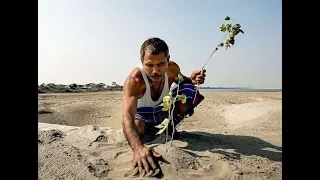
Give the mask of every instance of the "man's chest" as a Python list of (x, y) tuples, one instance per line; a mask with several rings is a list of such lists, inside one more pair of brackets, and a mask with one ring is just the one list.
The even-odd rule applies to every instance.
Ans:
[[(149, 82), (142, 81), (141, 84), (139, 92), (139, 99), (143, 97), (146, 92), (147, 88), (147, 86), (146, 84), (147, 82), (150, 90), (150, 93), (151, 97), (155, 96), (157, 94), (162, 93), (163, 90), (166, 89), (170, 89), (171, 85), (173, 84), (175, 80), (175, 76), (171, 73), (168, 72), (167, 75), (167, 82), (166, 84), (164, 80), (161, 84), (160, 87), (155, 87)], [(167, 87), (165, 89), (165, 86), (167, 83)]]

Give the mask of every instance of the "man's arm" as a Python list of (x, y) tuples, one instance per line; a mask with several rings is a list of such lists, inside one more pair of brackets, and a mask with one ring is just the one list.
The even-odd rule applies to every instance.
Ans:
[[(143, 170), (145, 170), (146, 176), (151, 176), (155, 172), (160, 172), (153, 158), (161, 158), (161, 155), (157, 153), (152, 149), (145, 146), (144, 145), (138, 134), (138, 131), (134, 121), (136, 111), (139, 92), (139, 84), (134, 76), (130, 75), (126, 80), (124, 84), (123, 107), (123, 121), (122, 125), (124, 134), (133, 152), (132, 166), (135, 170), (133, 175), (135, 175), (139, 172), (140, 175), (144, 175)], [(150, 168), (151, 165), (151, 170)]]
[[(202, 84), (204, 82), (205, 74), (206, 70), (202, 70), (194, 71), (191, 73), (190, 77), (188, 77), (182, 74), (180, 68), (178, 64), (173, 61), (170, 61), (169, 68), (168, 66), (169, 71), (173, 73), (175, 78), (176, 77), (177, 77), (180, 72), (183, 76), (183, 80), (182, 83), (195, 84)], [(174, 80), (175, 83), (179, 82), (176, 80)]]
[(139, 137), (136, 125), (135, 124), (134, 119), (137, 107), (137, 99), (139, 91), (138, 90), (138, 84), (135, 78), (131, 76), (129, 76), (126, 80), (124, 84), (123, 91), (124, 89), (123, 100), (122, 114), (123, 122), (122, 121), (123, 130), (124, 134), (129, 144), (133, 151), (137, 149), (138, 146), (143, 145), (142, 141)]

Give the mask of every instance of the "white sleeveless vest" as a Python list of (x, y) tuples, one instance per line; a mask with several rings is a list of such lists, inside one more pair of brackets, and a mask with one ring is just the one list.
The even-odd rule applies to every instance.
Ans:
[(145, 72), (141, 66), (140, 70), (142, 74), (144, 82), (145, 82), (146, 88), (145, 92), (142, 98), (140, 99), (138, 99), (138, 105), (137, 103), (138, 108), (141, 107), (153, 107), (157, 105), (161, 102), (162, 102), (164, 95), (169, 92), (168, 83), (168, 77), (166, 72), (165, 75), (165, 80), (164, 87), (160, 96), (158, 100), (157, 101), (153, 101), (151, 97), (151, 91), (149, 81)]

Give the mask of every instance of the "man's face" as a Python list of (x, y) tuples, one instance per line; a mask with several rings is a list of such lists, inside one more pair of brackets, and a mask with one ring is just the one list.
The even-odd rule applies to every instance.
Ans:
[(142, 63), (145, 71), (146, 73), (151, 79), (153, 81), (159, 82), (164, 76), (164, 75), (168, 68), (168, 64), (167, 57), (166, 58), (165, 53), (162, 52), (156, 55), (152, 55), (148, 49), (145, 53), (144, 59)]

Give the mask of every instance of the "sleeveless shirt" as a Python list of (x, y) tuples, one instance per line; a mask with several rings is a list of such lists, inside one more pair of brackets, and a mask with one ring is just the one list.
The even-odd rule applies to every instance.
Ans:
[(140, 70), (142, 74), (144, 82), (145, 82), (146, 88), (145, 92), (142, 98), (138, 99), (138, 102), (137, 107), (153, 107), (157, 105), (161, 102), (162, 102), (164, 95), (169, 92), (168, 81), (168, 77), (166, 72), (165, 75), (165, 81), (163, 89), (161, 94), (158, 100), (157, 101), (153, 101), (151, 97), (151, 90), (149, 81), (145, 72), (141, 66)]

